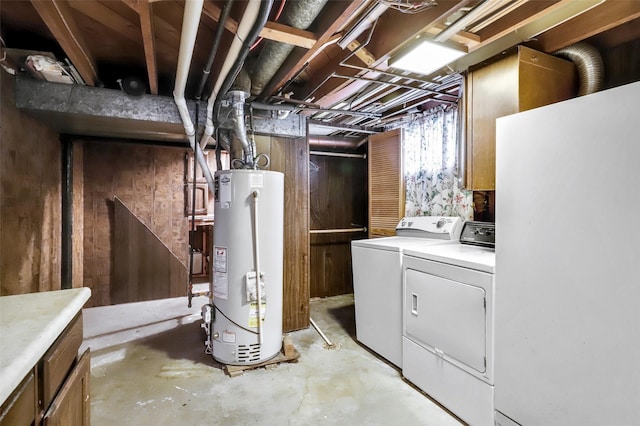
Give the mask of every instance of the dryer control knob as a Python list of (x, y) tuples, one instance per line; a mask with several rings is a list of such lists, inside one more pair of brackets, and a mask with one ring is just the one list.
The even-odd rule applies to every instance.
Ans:
[(444, 219), (440, 219), (436, 224), (437, 229), (438, 228), (442, 228), (445, 224), (446, 223)]

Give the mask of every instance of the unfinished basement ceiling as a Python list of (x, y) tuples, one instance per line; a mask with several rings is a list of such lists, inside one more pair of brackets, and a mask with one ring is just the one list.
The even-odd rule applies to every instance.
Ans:
[[(268, 20), (245, 63), (253, 84), (251, 88), (252, 100), (264, 104), (285, 104), (294, 112), (310, 118), (321, 135), (363, 136), (408, 113), (426, 109), (436, 105), (456, 103), (461, 95), (461, 72), (522, 42), (548, 53), (585, 39), (606, 34), (608, 39), (619, 43), (640, 38), (640, 2), (633, 0), (426, 0), (274, 0)], [(133, 90), (139, 81), (146, 94), (168, 97), (173, 93), (185, 1), (163, 0), (37, 0), (27, 1), (3, 0), (0, 4), (0, 14), (3, 48), (8, 54), (3, 64), (29, 76), (23, 60), (34, 52), (50, 52), (59, 61), (72, 64), (86, 85), (120, 90), (121, 83)], [(205, 0), (186, 90), (186, 100), (207, 99), (216, 80), (247, 3)], [(411, 74), (391, 67), (389, 62), (417, 39), (432, 39), (453, 44), (467, 52), (465, 56), (428, 75)], [(219, 25), (221, 34), (219, 46), (201, 96), (199, 89)], [(228, 19), (221, 19), (226, 7)]]

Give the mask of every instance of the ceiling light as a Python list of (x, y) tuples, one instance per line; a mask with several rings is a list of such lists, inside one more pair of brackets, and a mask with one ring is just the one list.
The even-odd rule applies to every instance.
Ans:
[(380, 3), (376, 3), (374, 6), (367, 10), (351, 28), (337, 41), (337, 45), (341, 47), (343, 50), (366, 30), (371, 27), (374, 22), (388, 9), (387, 5)]
[(445, 66), (464, 55), (465, 51), (447, 44), (424, 40), (405, 53), (401, 54), (390, 62), (390, 66), (420, 74), (427, 75)]

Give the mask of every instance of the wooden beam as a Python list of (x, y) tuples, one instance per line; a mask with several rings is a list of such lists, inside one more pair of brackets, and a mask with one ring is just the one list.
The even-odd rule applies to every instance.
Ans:
[(354, 40), (346, 47), (351, 51), (358, 49), (355, 54), (365, 65), (370, 66), (374, 66), (372, 65), (378, 61), (365, 47), (359, 47), (362, 45), (356, 40)]
[(492, 25), (482, 29), (476, 33), (481, 39), (483, 41), (495, 38), (497, 34), (504, 34), (519, 26), (523, 25), (523, 21), (530, 19), (531, 16), (538, 16), (546, 11), (550, 10), (549, 8), (558, 4), (561, 0), (537, 0), (528, 2), (523, 5), (511, 13), (495, 21)]
[(87, 85), (94, 86), (97, 80), (97, 68), (93, 58), (72, 15), (72, 11), (67, 2), (56, 0), (32, 0), (31, 3), (71, 61)]
[(133, 10), (137, 12), (138, 10), (138, 0), (122, 0), (122, 2)]
[[(221, 15), (221, 8), (215, 4), (205, 0), (203, 8), (203, 14), (211, 19), (218, 23)], [(224, 24), (226, 29), (232, 33), (232, 34), (236, 34), (238, 27), (238, 22), (233, 19), (234, 18), (229, 17)]]
[(127, 38), (138, 43), (140, 42), (140, 35), (139, 28), (128, 20), (115, 12), (111, 9), (98, 2), (78, 1), (72, 1), (68, 3), (73, 9), (98, 22)]
[[(269, 22), (266, 23), (264, 28), (260, 32), (259, 36), (267, 39), (281, 42), (308, 49), (315, 45), (317, 38), (312, 32), (302, 30), (275, 22)], [(210, 2), (204, 2), (203, 14), (216, 22), (219, 21), (221, 14), (221, 8), (215, 4)], [(234, 35), (237, 31), (239, 23), (232, 18), (228, 18), (224, 24), (226, 29)]]
[(562, 25), (552, 29), (540, 35), (538, 39), (542, 47), (545, 52), (552, 52), (631, 21), (640, 17), (640, 1), (634, 0), (618, 0), (614, 1), (608, 1), (570, 20)]
[(311, 32), (295, 28), (274, 22), (267, 22), (265, 26), (260, 33), (261, 38), (282, 42), (307, 49), (311, 48), (317, 43), (317, 38), (315, 34)]
[[(470, 49), (480, 44), (481, 40), (480, 36), (469, 32), (461, 31), (448, 38), (452, 41), (463, 45)], [(447, 27), (441, 24), (437, 24), (428, 29), (426, 33), (434, 36), (438, 34)]]
[(318, 38), (314, 46), (301, 56), (295, 63), (288, 67), (289, 71), (285, 73), (277, 73), (272, 80), (273, 83), (268, 85), (265, 89), (264, 93), (274, 94), (278, 90), (285, 84), (302, 70), (306, 63), (316, 56), (325, 48), (331, 44), (330, 41), (335, 42), (335, 33), (339, 31), (352, 17), (352, 15), (368, 0), (354, 0), (334, 19), (330, 19), (325, 29)]
[(146, 65), (148, 77), (149, 87), (151, 94), (158, 95), (158, 77), (156, 57), (155, 31), (153, 11), (153, 6), (151, 5), (149, 0), (139, 0), (138, 7), (140, 19), (140, 24), (144, 48)]

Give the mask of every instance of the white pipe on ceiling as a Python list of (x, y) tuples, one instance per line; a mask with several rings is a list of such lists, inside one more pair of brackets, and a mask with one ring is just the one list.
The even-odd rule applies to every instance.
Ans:
[(191, 147), (195, 153), (196, 159), (202, 170), (211, 192), (215, 192), (215, 187), (213, 178), (207, 162), (201, 150), (196, 147), (195, 134), (196, 132), (187, 107), (185, 96), (185, 91), (187, 79), (192, 57), (204, 2), (204, 0), (186, 0), (184, 11), (176, 77), (173, 94), (183, 125)]

